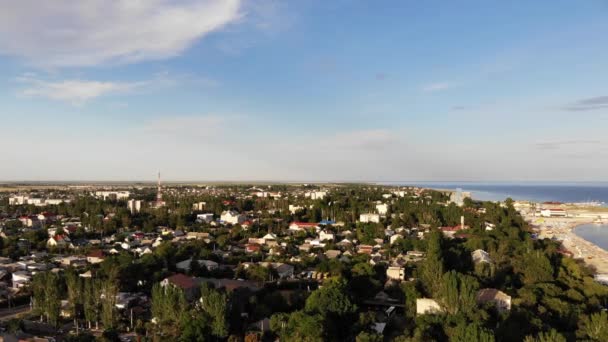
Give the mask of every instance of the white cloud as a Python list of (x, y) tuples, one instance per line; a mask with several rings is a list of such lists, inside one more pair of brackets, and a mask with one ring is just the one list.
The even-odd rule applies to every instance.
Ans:
[(453, 83), (447, 82), (436, 82), (438, 83), (433, 83), (423, 86), (422, 90), (426, 92), (433, 92), (445, 90), (451, 88), (455, 86)]
[(99, 97), (108, 95), (130, 93), (135, 91), (152, 90), (162, 88), (173, 87), (183, 83), (191, 83), (203, 87), (214, 87), (219, 84), (215, 80), (199, 77), (195, 77), (188, 75), (171, 75), (166, 72), (158, 73), (151, 79), (135, 81), (106, 81), (75, 79), (46, 79), (41, 77), (34, 73), (28, 72), (16, 78), (16, 81), (24, 85), (24, 88), (17, 91), (19, 95), (30, 98), (45, 98), (60, 101), (65, 101), (75, 105), (82, 105), (88, 101)]
[[(103, 0), (74, 1), (70, 0), (41, 1), (35, 0), (0, 0), (0, 54), (22, 57), (37, 65), (49, 67), (90, 66), (108, 63), (126, 63), (167, 58), (178, 55), (206, 35), (240, 19), (241, 0), (186, 0), (182, 1), (166, 0), (115, 0), (111, 1)], [(107, 89), (108, 85), (102, 85), (101, 88)]]
[(52, 100), (63, 101), (78, 105), (82, 104), (90, 100), (104, 95), (128, 92), (140, 87), (144, 86), (147, 82), (108, 82), (81, 80), (76, 79), (72, 80), (48, 81), (30, 77), (22, 77), (17, 80), (27, 85), (24, 89), (20, 90), (19, 94), (26, 97), (32, 97), (47, 98)]

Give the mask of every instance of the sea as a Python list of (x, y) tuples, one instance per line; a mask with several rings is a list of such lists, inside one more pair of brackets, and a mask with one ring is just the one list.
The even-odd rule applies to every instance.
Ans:
[[(588, 203), (593, 202), (604, 207), (608, 206), (608, 182), (549, 183), (515, 183), (497, 182), (493, 183), (469, 182), (388, 182), (385, 184), (407, 186), (416, 186), (435, 189), (452, 190), (460, 189), (465, 192), (471, 192), (472, 199), (488, 201), (502, 201), (509, 197), (515, 200), (524, 200), (536, 202)], [(608, 224), (585, 224), (574, 229), (574, 233), (580, 237), (595, 244), (601, 248), (608, 251)]]
[(587, 224), (576, 227), (573, 232), (578, 236), (588, 241), (593, 243), (599, 247), (603, 249), (608, 251), (608, 224)]
[(415, 186), (437, 189), (453, 190), (460, 189), (465, 192), (471, 192), (472, 199), (490, 201), (502, 201), (508, 198), (515, 200), (526, 200), (536, 202), (548, 202), (579, 203), (596, 202), (604, 206), (608, 206), (608, 182), (589, 182), (567, 183), (527, 183), (485, 182), (383, 182), (382, 184), (392, 185)]

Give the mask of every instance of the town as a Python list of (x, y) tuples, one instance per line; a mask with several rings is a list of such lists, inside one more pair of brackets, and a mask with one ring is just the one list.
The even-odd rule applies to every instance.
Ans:
[[(369, 184), (161, 184), (160, 173), (156, 184), (95, 184), (7, 185), (0, 196), (0, 297), (0, 315), (4, 340), (67, 341), (112, 340), (154, 341), (173, 337), (183, 341), (223, 340), (234, 341), (344, 341), (415, 341), (444, 340), (467, 341), (514, 340), (547, 341), (548, 336), (605, 340), (608, 287), (593, 280), (594, 270), (568, 253), (561, 244), (551, 239), (541, 239), (515, 208), (522, 205), (509, 200), (501, 203), (473, 201), (467, 193)], [(537, 208), (539, 216), (553, 214), (548, 209)]]

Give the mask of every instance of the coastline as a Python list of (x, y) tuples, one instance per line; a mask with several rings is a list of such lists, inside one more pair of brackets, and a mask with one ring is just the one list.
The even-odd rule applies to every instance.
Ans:
[(594, 268), (596, 274), (608, 274), (608, 252), (595, 244), (578, 236), (574, 231), (576, 227), (587, 224), (592, 224), (594, 221), (587, 218), (549, 218), (527, 217), (528, 222), (539, 232), (539, 238), (554, 238), (560, 241), (565, 249), (572, 254), (573, 258), (582, 260), (589, 266)]

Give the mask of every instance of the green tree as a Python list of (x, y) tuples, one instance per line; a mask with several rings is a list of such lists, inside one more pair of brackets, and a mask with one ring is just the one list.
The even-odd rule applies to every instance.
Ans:
[(315, 312), (325, 316), (330, 313), (340, 316), (354, 313), (357, 305), (353, 304), (348, 293), (347, 285), (344, 279), (339, 278), (326, 283), (322, 288), (321, 288), (313, 292), (306, 300), (305, 308), (307, 312)]
[(228, 300), (227, 295), (224, 293), (209, 287), (207, 284), (203, 284), (201, 292), (201, 308), (211, 317), (211, 331), (214, 336), (222, 338), (228, 336), (227, 306)]
[(444, 271), (444, 267), (442, 253), (442, 236), (440, 232), (434, 229), (429, 235), (426, 256), (425, 260), (420, 265), (419, 275), (424, 287), (430, 296), (435, 296), (439, 289)]
[(451, 336), (450, 341), (455, 342), (495, 342), (494, 336), (491, 330), (481, 327), (475, 323), (469, 324), (464, 323), (458, 325), (454, 330)]
[(453, 270), (444, 274), (439, 287), (438, 298), (439, 303), (448, 314), (457, 314), (461, 313), (470, 314), (476, 308), (476, 292), (478, 288), (478, 284), (475, 278), (467, 275), (466, 276)]
[(118, 288), (116, 284), (116, 280), (111, 278), (103, 281), (101, 285), (101, 320), (106, 330), (113, 329), (116, 323), (116, 297), (118, 292)]
[(608, 341), (608, 315), (605, 310), (601, 312), (583, 316), (579, 324), (579, 334), (593, 341)]
[(552, 329), (548, 332), (543, 332), (539, 333), (536, 337), (531, 336), (527, 336), (524, 340), (524, 342), (567, 342), (567, 340), (564, 336), (559, 333), (554, 329)]

